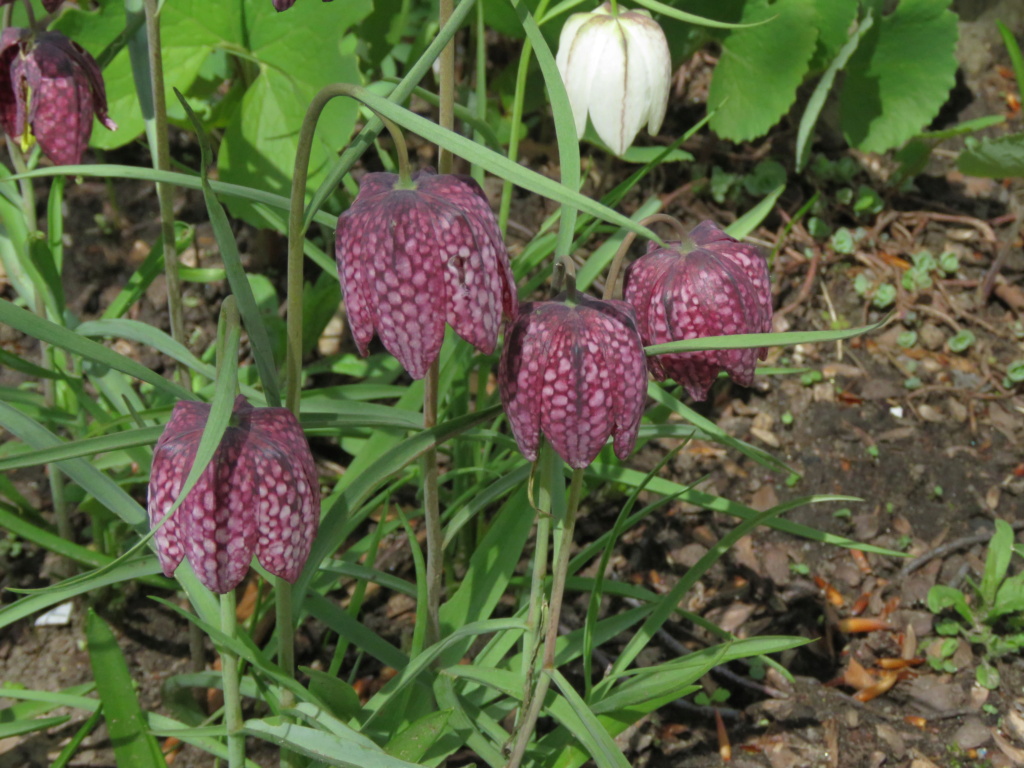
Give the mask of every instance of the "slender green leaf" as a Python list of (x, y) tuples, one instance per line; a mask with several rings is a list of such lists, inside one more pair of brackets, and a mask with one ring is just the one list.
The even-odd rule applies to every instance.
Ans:
[(669, 342), (645, 347), (646, 354), (653, 355), (674, 352), (688, 352), (723, 349), (740, 349), (770, 346), (826, 342), (855, 337), (878, 329), (888, 321), (887, 317), (871, 325), (845, 330), (788, 332), (784, 333), (742, 334), (708, 337)]
[[(562, 724), (569, 728), (590, 754), (600, 768), (629, 768), (629, 763), (616, 745), (611, 736), (568, 681), (557, 669), (545, 670), (552, 678), (578, 722), (567, 722), (563, 719)], [(553, 714), (559, 710), (555, 709)]]
[(363, 744), (346, 740), (336, 735), (304, 726), (286, 722), (276, 718), (247, 720), (242, 729), (248, 734), (317, 760), (326, 765), (348, 768), (420, 768), (415, 764), (390, 756), (382, 750), (369, 748)]
[(166, 762), (154, 737), (148, 731), (146, 722), (134, 690), (127, 664), (112, 632), (103, 619), (90, 609), (87, 615), (85, 633), (93, 672), (116, 759), (119, 765), (137, 768), (166, 768)]

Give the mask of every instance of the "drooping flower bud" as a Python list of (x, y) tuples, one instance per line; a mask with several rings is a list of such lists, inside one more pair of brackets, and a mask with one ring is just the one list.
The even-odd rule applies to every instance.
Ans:
[(620, 156), (630, 147), (644, 122), (652, 136), (660, 129), (666, 113), (671, 79), (671, 57), (664, 32), (645, 10), (628, 11), (621, 8), (616, 16), (607, 2), (592, 12), (572, 14), (567, 20), (561, 32), (556, 62), (565, 85), (575, 120), (578, 137), (584, 136), (588, 112), (599, 138)]
[(522, 304), (518, 318), (507, 331), (499, 368), (499, 386), (504, 407), (520, 451), (531, 461), (536, 459), (541, 432), (557, 452), (572, 468), (582, 469), (591, 463), (610, 436), (614, 436), (614, 451), (623, 460), (633, 448), (644, 407), (647, 381), (644, 353), (632, 307), (623, 301), (603, 301), (579, 295), (574, 306), (558, 300)]
[(57, 165), (76, 164), (80, 162), (90, 139), (94, 114), (109, 131), (118, 127), (107, 115), (107, 104), (103, 79), (97, 64), (89, 53), (61, 33), (55, 32), (34, 33), (29, 29), (6, 28), (0, 37), (0, 118), (4, 131), (27, 150), (36, 139), (44, 153)]
[(494, 350), (503, 314), (513, 317), (516, 310), (514, 280), (494, 214), (478, 184), (468, 176), (434, 174), (431, 170), (413, 174), (413, 188), (401, 188), (397, 174), (367, 173), (350, 208), (339, 217), (336, 244), (338, 267), (347, 314), (357, 348), (365, 356), (375, 331), (388, 351), (396, 357), (414, 379), (422, 378), (441, 349), (446, 321), (464, 339), (486, 355)]
[[(200, 581), (212, 591), (223, 594), (233, 589), (246, 576), (254, 553), (266, 570), (294, 583), (307, 560), (319, 522), (320, 498), (318, 478), (310, 448), (295, 416), (287, 408), (254, 408), (241, 395), (235, 401), (231, 421), (214, 456), (189, 495), (155, 535), (157, 551), (165, 575), (172, 576), (183, 557), (187, 557)], [(149, 489), (148, 509), (151, 526), (158, 525), (176, 499), (192, 467), (211, 406), (190, 400), (176, 403), (172, 416), (155, 447)]]
[[(698, 225), (690, 234), (691, 244), (671, 242), (662, 249), (651, 243), (646, 254), (628, 267), (625, 274), (624, 298), (636, 308), (640, 333), (645, 345), (713, 336), (770, 332), (772, 320), (771, 293), (766, 260), (756, 247), (738, 242), (709, 221)], [(764, 359), (767, 349), (754, 348), (651, 355), (648, 360), (651, 371), (659, 381), (669, 377), (682, 384), (693, 399), (704, 400), (718, 373), (725, 369), (739, 385), (748, 386), (752, 383), (757, 358)]]

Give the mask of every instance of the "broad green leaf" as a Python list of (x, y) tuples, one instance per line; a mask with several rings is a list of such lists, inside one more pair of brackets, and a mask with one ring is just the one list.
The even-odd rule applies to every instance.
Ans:
[[(226, 129), (220, 152), (220, 175), (225, 181), (263, 188), (286, 196), (290, 190), (300, 129), (307, 108), (320, 88), (335, 82), (359, 83), (360, 79), (355, 49), (358, 40), (345, 32), (371, 12), (371, 0), (350, 0), (330, 6), (317, 2), (296, 3), (283, 18), (265, 0), (243, 0), (249, 52), (259, 71), (242, 98), (240, 110)], [(357, 113), (357, 103), (350, 99), (335, 99), (326, 107), (319, 120), (311, 151), (308, 183), (315, 186), (325, 177), (328, 164), (349, 141)], [(253, 208), (237, 201), (228, 201), (234, 214), (263, 223), (264, 219)]]
[[(236, 1), (209, 3), (204, 0), (176, 0), (163, 4), (160, 18), (165, 94), (171, 116), (183, 117), (173, 94), (174, 87), (186, 93), (196, 80), (205, 62), (216, 47), (228, 44), (237, 44), (242, 40), (240, 4)], [(118, 124), (118, 130), (112, 132), (98, 126), (92, 133), (91, 146), (103, 149), (113, 149), (133, 141), (144, 131), (145, 125), (140, 107), (131, 65), (129, 48), (124, 47), (103, 70), (110, 117)], [(67, 8), (54, 25), (95, 56), (110, 44), (125, 29), (126, 19), (123, 0), (100, 0), (95, 9), (87, 11), (72, 7)]]
[(1016, 133), (996, 138), (984, 138), (977, 142), (970, 142), (960, 155), (957, 162), (958, 169), (966, 175), (995, 178), (1024, 177), (1024, 133)]
[(846, 67), (846, 76), (840, 101), (840, 112), (843, 131), (849, 144), (867, 152), (883, 152), (901, 145), (921, 131), (938, 113), (954, 84), (957, 65), (955, 54), (958, 31), (956, 15), (948, 10), (949, 0), (902, 0), (893, 12), (879, 19), (861, 41)]
[(939, 613), (947, 608), (953, 608), (969, 627), (974, 625), (974, 615), (967, 603), (964, 595), (960, 590), (944, 585), (935, 585), (930, 588), (926, 601), (928, 608), (932, 613)]
[(104, 709), (104, 714), (118, 766), (166, 768), (166, 762), (155, 739), (149, 731), (138, 700), (134, 692), (132, 680), (127, 664), (112, 632), (103, 619), (90, 609), (87, 615), (85, 631), (89, 654), (98, 693)]
[(753, 139), (763, 135), (783, 117), (795, 101), (797, 88), (807, 74), (817, 35), (814, 27), (811, 5), (803, 0), (783, 0), (770, 4), (765, 0), (753, 0), (744, 7), (743, 22), (768, 22), (757, 26), (734, 30), (723, 42), (722, 52), (713, 74), (708, 95), (708, 109), (712, 112), (710, 127), (723, 137), (737, 142)]

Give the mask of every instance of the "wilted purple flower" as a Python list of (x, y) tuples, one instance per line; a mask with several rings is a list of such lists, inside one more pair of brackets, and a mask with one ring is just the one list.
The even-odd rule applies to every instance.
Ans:
[(590, 464), (612, 434), (616, 456), (623, 460), (633, 448), (644, 407), (647, 380), (644, 353), (632, 307), (624, 301), (602, 301), (578, 294), (574, 306), (558, 300), (522, 304), (518, 318), (507, 331), (499, 368), (499, 384), (504, 408), (520, 450), (530, 460), (535, 460), (542, 432), (556, 451), (572, 468), (581, 469)]
[(118, 127), (108, 116), (104, 83), (96, 62), (85, 50), (59, 32), (33, 32), (27, 29), (6, 28), (0, 36), (0, 121), (5, 132), (28, 150), (34, 138), (47, 156), (57, 165), (76, 164), (80, 162), (90, 139), (94, 114), (107, 129), (114, 130)]
[[(186, 555), (202, 584), (221, 595), (233, 589), (247, 573), (254, 553), (266, 570), (294, 583), (307, 559), (319, 521), (320, 497), (317, 475), (310, 448), (295, 416), (286, 408), (254, 408), (241, 395), (235, 401), (231, 421), (214, 456), (187, 498), (155, 535), (157, 552), (165, 574), (170, 577)], [(155, 447), (149, 490), (148, 510), (151, 526), (158, 525), (176, 499), (193, 464), (211, 406), (190, 400), (176, 403), (171, 418)]]
[(350, 208), (339, 217), (336, 244), (337, 262), (347, 314), (357, 348), (365, 356), (375, 331), (384, 345), (416, 380), (423, 377), (441, 349), (446, 320), (461, 337), (485, 354), (494, 350), (503, 313), (513, 318), (516, 310), (514, 280), (495, 217), (479, 185), (468, 176), (434, 174), (432, 170), (413, 174), (413, 188), (400, 188), (397, 174), (367, 173)]
[[(628, 267), (625, 276), (624, 298), (636, 308), (640, 335), (646, 345), (713, 336), (770, 332), (772, 319), (771, 294), (766, 260), (756, 247), (738, 242), (709, 221), (704, 221), (691, 231), (692, 244), (670, 243), (663, 249), (651, 243), (646, 254)], [(704, 400), (719, 371), (726, 370), (740, 385), (749, 386), (753, 381), (756, 359), (766, 357), (766, 348), (755, 348), (652, 355), (648, 360), (652, 372), (658, 380), (672, 378), (684, 386), (694, 400)]]

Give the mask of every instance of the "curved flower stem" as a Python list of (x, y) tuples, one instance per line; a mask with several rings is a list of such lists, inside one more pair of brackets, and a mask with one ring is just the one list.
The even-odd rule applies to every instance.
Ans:
[[(624, 259), (636, 236), (635, 232), (630, 231), (625, 236), (614, 256), (610, 265), (603, 295), (604, 300), (612, 299)], [(681, 222), (677, 219), (666, 214), (656, 213), (641, 220), (639, 223), (642, 227), (652, 223), (664, 223), (670, 225), (679, 236), (682, 248), (687, 251), (692, 250), (694, 246)]]
[[(229, 768), (243, 768), (245, 760), (245, 738), (241, 731), (242, 725), (241, 699), (239, 685), (239, 660), (235, 653), (226, 648), (220, 648), (224, 699), (224, 718), (227, 735), (228, 763)], [(234, 590), (220, 596), (220, 620), (222, 633), (233, 638), (237, 632), (236, 602)]]
[[(157, 0), (144, 0), (147, 46), (149, 55), (150, 83), (153, 106), (153, 129), (151, 139), (152, 162), (155, 169), (161, 171), (170, 171), (168, 132)], [(158, 181), (156, 187), (159, 206), (171, 331), (172, 338), (181, 344), (185, 344), (181, 283), (178, 267), (178, 257), (175, 240), (172, 186)], [(185, 372), (180, 366), (176, 366), (179, 382), (184, 384)]]
[[(541, 672), (555, 668), (555, 648), (558, 635), (560, 615), (564, 594), (576, 517), (581, 496), (584, 470), (577, 469), (573, 471), (569, 489), (569, 499), (564, 520), (555, 533), (555, 561), (552, 573), (552, 588), (547, 619)], [(521, 762), (550, 684), (550, 675), (542, 673), (539, 678), (525, 717), (518, 727), (512, 753), (506, 768), (518, 768)]]
[[(427, 550), (426, 573), (427, 625), (425, 645), (430, 646), (440, 639), (439, 611), (443, 584), (443, 538), (440, 519), (438, 484), (439, 473), (436, 448), (432, 447), (423, 453), (423, 493)], [(423, 423), (426, 430), (437, 425), (439, 362), (435, 359), (430, 366), (424, 381), (424, 402)]]
[[(326, 104), (335, 97), (346, 96), (361, 102), (361, 94), (365, 91), (359, 86), (346, 83), (327, 85), (317, 93), (307, 110), (300, 131), (291, 188), (288, 226), (287, 299), (286, 406), (298, 416), (299, 394), (301, 382), (303, 259), (303, 245), (306, 228), (304, 224), (304, 206), (309, 162), (313, 138), (318, 120)], [(379, 116), (395, 142), (401, 180), (410, 181), (408, 154), (403, 134), (395, 124)]]

